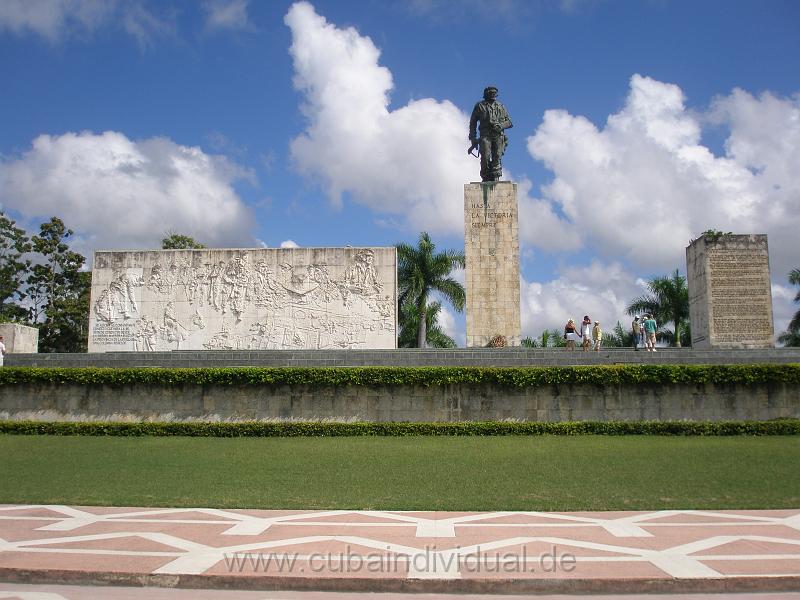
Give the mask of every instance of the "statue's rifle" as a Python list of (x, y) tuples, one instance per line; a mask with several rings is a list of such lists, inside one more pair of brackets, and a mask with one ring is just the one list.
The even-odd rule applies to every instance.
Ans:
[[(475, 142), (472, 142), (471, 146), (468, 148), (467, 153), (477, 158), (480, 158), (480, 151), (479, 144), (476, 140)], [(472, 151), (477, 150), (477, 153)]]

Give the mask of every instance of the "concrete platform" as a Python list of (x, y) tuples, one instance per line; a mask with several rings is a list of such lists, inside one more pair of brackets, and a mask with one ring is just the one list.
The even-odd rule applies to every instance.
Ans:
[(800, 363), (800, 348), (779, 348), (755, 350), (706, 350), (659, 348), (657, 352), (635, 351), (631, 348), (610, 348), (597, 352), (567, 351), (563, 349), (493, 348), (459, 348), (453, 349), (342, 350), (228, 350), (153, 352), (122, 352), (67, 354), (8, 354), (5, 359), (6, 366), (71, 367), (233, 367), (242, 366), (289, 367), (397, 366), (480, 366), (484, 367), (561, 366), (614, 364), (743, 364)]
[(617, 594), (800, 591), (800, 510), (683, 511), (570, 513), (509, 512), (471, 513), (366, 511), (286, 511), (1, 505), (0, 510), (0, 581), (7, 583), (121, 585), (252, 590), (304, 590), (447, 593), (613, 593)]

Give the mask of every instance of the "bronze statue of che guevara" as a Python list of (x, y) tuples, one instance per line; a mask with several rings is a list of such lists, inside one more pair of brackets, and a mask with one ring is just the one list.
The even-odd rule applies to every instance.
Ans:
[(504, 130), (513, 126), (507, 111), (503, 104), (497, 101), (498, 90), (494, 85), (484, 89), (482, 101), (476, 103), (471, 115), (469, 129), (469, 138), (471, 145), (466, 152), (473, 155), (473, 150), (478, 149), (481, 163), (481, 175), (482, 181), (499, 181), (502, 175), (502, 158), (508, 140)]

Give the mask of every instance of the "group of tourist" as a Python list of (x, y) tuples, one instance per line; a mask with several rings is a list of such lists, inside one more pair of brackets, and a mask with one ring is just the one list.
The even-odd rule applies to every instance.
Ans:
[[(602, 330), (599, 321), (592, 321), (589, 316), (585, 315), (581, 324), (577, 326), (573, 319), (569, 319), (564, 329), (565, 350), (575, 350), (576, 341), (581, 341), (582, 351), (587, 352), (591, 346), (595, 351), (599, 351), (602, 343)], [(633, 343), (634, 349), (638, 351), (641, 345), (648, 351), (655, 352), (657, 323), (651, 314), (645, 314), (640, 318), (637, 314), (632, 323)]]
[(599, 351), (602, 343), (602, 331), (599, 320), (593, 322), (587, 314), (578, 328), (573, 319), (569, 319), (565, 327), (564, 334), (564, 338), (566, 342), (565, 346), (567, 350), (574, 350), (576, 341), (581, 340), (583, 352), (587, 352), (592, 345), (595, 351)]
[(640, 345), (648, 351), (656, 352), (655, 343), (656, 345), (656, 336), (657, 324), (652, 315), (646, 313), (641, 318), (637, 315), (634, 319), (631, 326), (634, 340), (634, 349), (638, 351)]

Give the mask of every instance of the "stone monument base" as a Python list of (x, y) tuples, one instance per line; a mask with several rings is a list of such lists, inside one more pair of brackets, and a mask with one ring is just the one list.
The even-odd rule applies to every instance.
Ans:
[(0, 323), (0, 336), (4, 336), (4, 343), (9, 354), (24, 353), (38, 353), (38, 340), (39, 332), (38, 328), (23, 325), (15, 323)]
[(687, 274), (692, 345), (696, 349), (716, 348), (721, 349), (752, 349), (772, 347), (774, 334), (768, 246), (766, 235), (703, 234), (686, 248)]
[(464, 191), (466, 279), (466, 347), (485, 347), (497, 336), (502, 336), (508, 346), (518, 346), (521, 340), (517, 184), (505, 181), (466, 184)]

